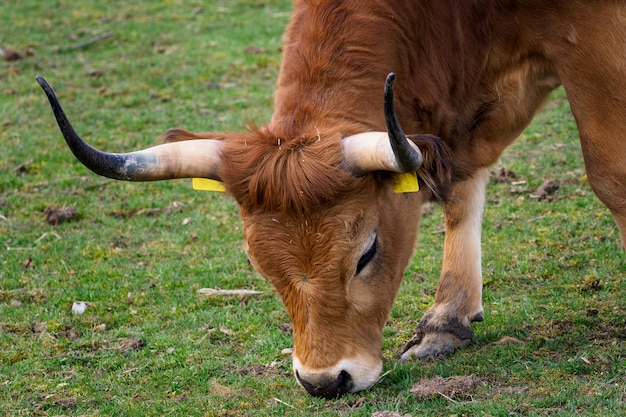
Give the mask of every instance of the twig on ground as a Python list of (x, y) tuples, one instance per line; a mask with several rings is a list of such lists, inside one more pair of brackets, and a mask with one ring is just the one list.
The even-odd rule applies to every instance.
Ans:
[(35, 241), (32, 247), (11, 247), (7, 246), (6, 249), (8, 251), (23, 251), (35, 249), (37, 246), (41, 241), (49, 236), (52, 236), (58, 240), (62, 239), (60, 235), (54, 232), (46, 232), (37, 239)]
[(273, 399), (274, 401), (284, 405), (292, 409), (297, 410), (301, 410), (296, 407), (281, 400), (275, 397)]
[(93, 44), (106, 39), (113, 36), (115, 32), (107, 32), (102, 34), (101, 34), (80, 43), (66, 47), (59, 47), (54, 50), (55, 53), (61, 53), (68, 52), (80, 49), (85, 48)]
[(445, 394), (439, 391), (434, 391), (445, 399), (454, 404), (458, 404), (458, 401), (457, 401)]
[(222, 295), (229, 296), (234, 296), (247, 297), (259, 295), (262, 295), (263, 293), (259, 291), (249, 290), (244, 289), (228, 290), (224, 290), (209, 288), (203, 288), (198, 290), (198, 294), (204, 295), (210, 297)]

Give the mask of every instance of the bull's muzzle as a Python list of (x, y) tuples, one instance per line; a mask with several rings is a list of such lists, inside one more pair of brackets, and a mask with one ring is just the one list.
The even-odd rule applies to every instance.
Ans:
[(321, 369), (312, 369), (304, 366), (294, 354), (293, 361), (294, 373), (297, 381), (308, 393), (314, 396), (329, 399), (333, 399), (338, 398), (346, 393), (364, 390), (369, 388), (377, 382), (381, 374), (382, 368), (382, 360), (378, 358), (358, 358), (341, 360), (333, 366)]
[(344, 370), (341, 371), (335, 380), (311, 383), (302, 378), (296, 369), (295, 374), (297, 379), (301, 386), (310, 394), (314, 396), (329, 399), (339, 398), (343, 394), (351, 391), (353, 384), (352, 378), (349, 373)]

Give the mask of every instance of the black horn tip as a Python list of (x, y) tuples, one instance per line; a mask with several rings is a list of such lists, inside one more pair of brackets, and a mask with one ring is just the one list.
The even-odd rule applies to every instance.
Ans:
[(415, 171), (422, 165), (422, 156), (419, 150), (415, 150), (409, 145), (408, 140), (398, 120), (394, 104), (394, 93), (395, 73), (392, 72), (387, 75), (384, 92), (384, 112), (387, 130), (392, 148), (399, 166), (403, 172), (410, 172)]
[(394, 72), (390, 72), (387, 76), (386, 78), (385, 89), (385, 96), (389, 95), (387, 94), (392, 94), (393, 96), (393, 87), (395, 80), (395, 76), (396, 76)]
[(395, 73), (391, 71), (387, 76), (384, 89), (384, 110), (387, 128), (390, 135), (395, 138), (400, 136), (405, 137), (404, 133), (397, 119), (394, 103), (394, 93)]
[(39, 85), (48, 93), (48, 91), (52, 91), (52, 89), (48, 83), (45, 79), (45, 78), (39, 75), (38, 74), (35, 78)]
[(51, 106), (59, 127), (70, 148), (74, 151), (72, 142), (82, 142), (82, 140), (74, 130), (66, 116), (63, 110), (53, 89), (43, 77), (37, 74), (36, 80), (44, 91)]
[(129, 179), (126, 174), (119, 169), (121, 158), (114, 154), (110, 154), (102, 152), (92, 147), (83, 140), (74, 129), (64, 112), (54, 91), (43, 77), (37, 75), (36, 80), (44, 91), (52, 108), (58, 126), (68, 146), (77, 159), (88, 168), (97, 174), (114, 179)]

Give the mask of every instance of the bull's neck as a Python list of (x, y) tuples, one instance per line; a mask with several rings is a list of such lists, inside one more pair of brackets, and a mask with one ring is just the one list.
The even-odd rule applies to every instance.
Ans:
[[(384, 130), (383, 101), (383, 85), (388, 72), (396, 72), (395, 103), (400, 121), (407, 134), (422, 133), (436, 134), (446, 141), (465, 134), (463, 126), (470, 125), (483, 106), (483, 102), (467, 100), (468, 91), (475, 91), (487, 74), (502, 65), (490, 57), (487, 47), (498, 39), (488, 25), (498, 20), (494, 17), (495, 2), (484, 2), (477, 6), (472, 2), (461, 2), (453, 6), (449, 2), (402, 0), (392, 2), (364, 1), (296, 0), (294, 14), (285, 35), (284, 54), (275, 99), (275, 111), (271, 124), (283, 133), (299, 135), (306, 131), (321, 131), (338, 126), (346, 126), (349, 131), (340, 133), (351, 134), (359, 130)], [(487, 90), (484, 101), (488, 103), (492, 98)], [(514, 36), (505, 41), (514, 43)]]
[[(399, 50), (404, 46), (382, 38), (387, 26), (399, 24), (394, 19), (394, 13), (378, 4), (363, 3), (366, 7), (359, 8), (349, 2), (297, 1), (292, 19), (285, 36), (284, 54), (275, 99), (275, 110), (272, 120), (272, 127), (287, 134), (299, 135), (306, 131), (345, 130), (338, 133), (346, 135), (366, 130), (385, 130), (385, 121), (383, 111), (383, 89), (386, 76), (390, 72), (408, 74), (406, 55)], [(406, 85), (406, 80), (399, 80), (398, 85)]]

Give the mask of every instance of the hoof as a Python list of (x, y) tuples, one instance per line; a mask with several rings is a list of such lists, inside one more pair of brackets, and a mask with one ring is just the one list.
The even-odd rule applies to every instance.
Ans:
[(405, 362), (413, 358), (421, 360), (431, 360), (441, 358), (453, 354), (459, 348), (466, 346), (470, 343), (471, 339), (460, 339), (450, 333), (431, 333), (425, 334), (417, 331), (413, 338), (407, 344), (401, 353), (400, 362)]

